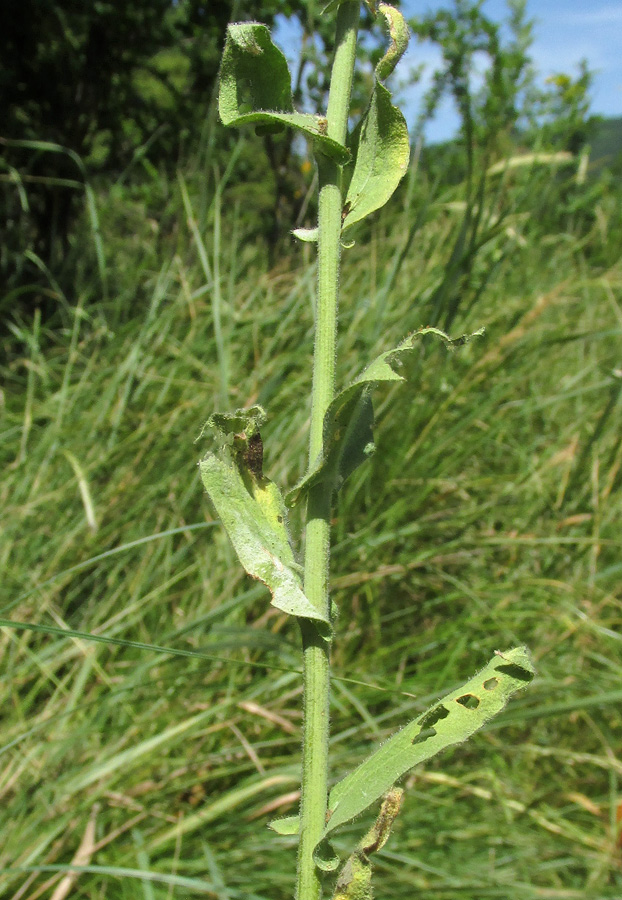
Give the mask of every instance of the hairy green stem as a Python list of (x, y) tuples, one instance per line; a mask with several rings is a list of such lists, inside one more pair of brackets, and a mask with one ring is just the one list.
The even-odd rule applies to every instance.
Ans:
[[(321, 886), (312, 852), (323, 832), (327, 808), (330, 664), (328, 643), (310, 620), (302, 620), (304, 697), (303, 757), (300, 814), (301, 819), (296, 900), (320, 900)], [(324, 415), (334, 395), (338, 284), (339, 279), (341, 216), (343, 204), (340, 167), (318, 152), (319, 195), (318, 276), (309, 457), (310, 466), (322, 450)], [(338, 10), (335, 59), (333, 64), (327, 114), (327, 135), (345, 145), (359, 19), (359, 0), (347, 0)], [(331, 497), (325, 486), (319, 485), (310, 491), (307, 512), (304, 588), (306, 596), (318, 608), (329, 614), (328, 574)]]

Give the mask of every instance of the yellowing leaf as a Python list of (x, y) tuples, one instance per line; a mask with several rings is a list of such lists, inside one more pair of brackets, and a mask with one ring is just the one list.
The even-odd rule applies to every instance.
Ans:
[(211, 427), (218, 428), (225, 440), (233, 436), (233, 446), (225, 446), (217, 452), (209, 452), (200, 463), (200, 472), (204, 485), (242, 565), (248, 574), (264, 582), (271, 592), (273, 605), (288, 614), (315, 620), (323, 626), (326, 633), (330, 631), (328, 617), (310, 602), (303, 592), (300, 569), (295, 560), (286, 525), (286, 511), (282, 496), (277, 486), (262, 474), (262, 446), (258, 428), (266, 414), (258, 406), (249, 410), (240, 410), (232, 414), (216, 414), (207, 422)]

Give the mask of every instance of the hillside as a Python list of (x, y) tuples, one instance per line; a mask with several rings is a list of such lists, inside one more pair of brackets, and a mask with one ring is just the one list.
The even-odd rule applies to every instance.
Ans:
[(594, 127), (594, 134), (590, 141), (590, 155), (592, 162), (607, 167), (619, 178), (622, 172), (622, 117), (616, 118), (605, 118), (598, 120)]
[[(268, 605), (265, 589), (243, 576), (202, 492), (195, 465), (208, 443), (195, 440), (212, 409), (262, 403), (270, 414), (264, 436), (266, 472), (282, 486), (292, 486), (303, 471), (307, 436), (314, 270), (308, 246), (296, 247), (271, 270), (261, 244), (246, 239), (237, 214), (191, 172), (166, 194), (171, 233), (161, 239), (151, 217), (113, 192), (99, 201), (109, 297), (96, 270), (85, 269), (77, 282), (78, 306), (63, 309), (61, 329), (23, 320), (13, 329), (20, 348), (2, 372), (3, 570), (1, 654), (3, 727), (0, 772), (0, 898), (48, 896), (69, 864), (84, 866), (71, 889), (77, 898), (285, 898), (292, 895), (293, 841), (270, 834), (266, 822), (295, 809), (300, 737), (300, 659), (296, 626)], [(383, 393), (378, 413), (377, 453), (346, 483), (334, 519), (333, 596), (339, 608), (332, 707), (334, 776), (364, 757), (371, 746), (484, 664), (494, 650), (525, 642), (534, 654), (539, 677), (484, 734), (413, 772), (396, 832), (377, 862), (379, 895), (396, 898), (619, 898), (622, 888), (619, 838), (622, 608), (619, 523), (622, 511), (620, 198), (605, 182), (577, 184), (575, 162), (567, 168), (519, 167), (490, 178), (464, 247), (465, 187), (435, 187), (414, 167), (395, 207), (361, 230), (344, 260), (338, 378), (345, 384), (374, 356), (415, 328), (436, 321), (458, 334), (486, 326), (486, 335), (451, 355), (427, 343), (408, 375), (411, 385)], [(609, 123), (592, 150), (605, 156), (617, 124)], [(350, 848), (355, 830), (348, 826), (334, 840), (340, 852)]]

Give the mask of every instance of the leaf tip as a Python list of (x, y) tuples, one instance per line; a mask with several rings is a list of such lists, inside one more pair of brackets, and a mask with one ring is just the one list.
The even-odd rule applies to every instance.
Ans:
[(299, 834), (299, 826), (300, 824), (298, 815), (294, 815), (272, 820), (268, 824), (269, 829), (282, 836), (293, 836)]

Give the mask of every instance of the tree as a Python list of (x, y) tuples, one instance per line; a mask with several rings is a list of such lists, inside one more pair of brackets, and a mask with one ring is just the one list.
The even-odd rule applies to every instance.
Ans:
[[(254, 0), (80, 0), (70, 4), (56, 0), (7, 0), (0, 9), (0, 48), (3, 64), (0, 76), (0, 103), (4, 118), (0, 140), (3, 151), (0, 193), (0, 214), (6, 223), (0, 261), (4, 283), (14, 287), (42, 282), (40, 268), (47, 267), (58, 279), (68, 254), (70, 230), (77, 211), (81, 209), (84, 181), (97, 176), (116, 177), (134, 162), (146, 157), (151, 164), (170, 171), (197, 147), (214, 98), (221, 51), (228, 22), (234, 18), (252, 18), (257, 9)], [(328, 64), (335, 39), (314, 0), (270, 0), (262, 5), (262, 18), (270, 26), (278, 14), (298, 19), (303, 34), (294, 89), (296, 101), (319, 107), (326, 97)], [(286, 210), (288, 215), (306, 186), (299, 170), (292, 166), (292, 133), (280, 137), (264, 136), (263, 145), (278, 197), (269, 213), (268, 235), (276, 231)], [(227, 134), (223, 151), (229, 149), (232, 138)], [(210, 146), (210, 163), (214, 163), (214, 146)]]
[[(175, 4), (170, 0), (95, 0), (64, 4), (55, 0), (7, 0), (0, 13), (0, 47), (3, 64), (0, 79), (0, 104), (3, 110), (4, 183), (2, 193), (3, 217), (8, 225), (1, 266), (5, 273), (20, 276), (21, 249), (28, 246), (48, 267), (55, 269), (67, 250), (67, 239), (83, 179), (99, 172), (118, 172), (129, 164), (138, 148), (149, 144), (150, 156), (157, 162), (175, 160), (211, 96), (217, 72), (220, 49), (234, 0), (181, 0)], [(58, 146), (55, 153), (43, 144)]]

